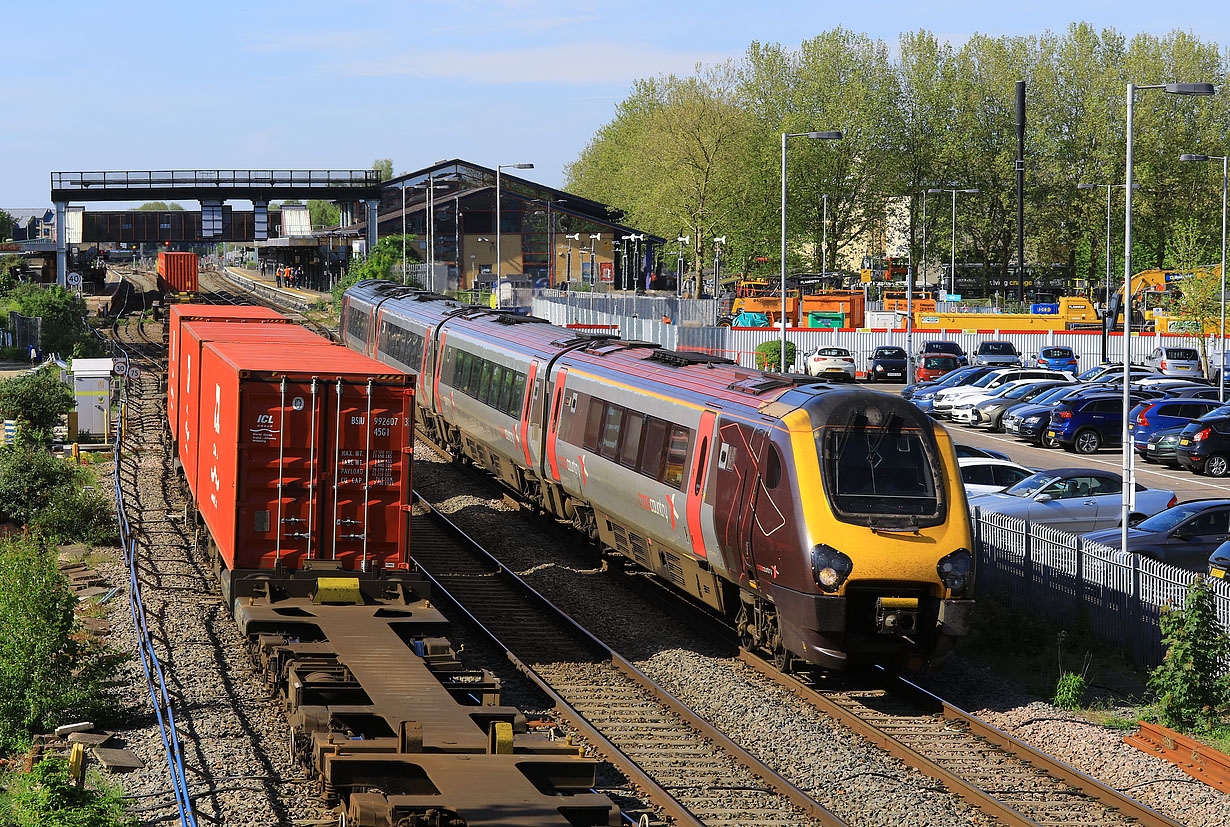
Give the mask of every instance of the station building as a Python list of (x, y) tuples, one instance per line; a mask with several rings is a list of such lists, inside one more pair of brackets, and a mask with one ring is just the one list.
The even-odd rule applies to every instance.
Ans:
[[(496, 170), (454, 158), (383, 182), (378, 214), (378, 236), (413, 234), (425, 286), (436, 291), (489, 288), (495, 279), (497, 246), (503, 261), (500, 272), (517, 286), (560, 287), (584, 283), (599, 289), (645, 289), (663, 286), (663, 275), (653, 267), (657, 250), (666, 240), (620, 223), (621, 214), (615, 208), (500, 171), (500, 240), (496, 239)], [(362, 221), (348, 229), (364, 228)]]

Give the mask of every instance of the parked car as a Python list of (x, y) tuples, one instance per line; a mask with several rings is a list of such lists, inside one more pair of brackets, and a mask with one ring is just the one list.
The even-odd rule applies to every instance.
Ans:
[(921, 382), (937, 378), (955, 370), (960, 366), (957, 357), (949, 355), (929, 355), (921, 358), (916, 369), (915, 382)]
[(1211, 555), (1208, 561), (1208, 571), (1211, 576), (1218, 579), (1230, 579), (1230, 539), (1219, 545)]
[[(1091, 384), (1096, 383), (1122, 386), (1123, 372), (1121, 365), (1117, 369), (1103, 372), (1094, 379), (1088, 380)], [(1155, 372), (1143, 367), (1134, 367), (1130, 368), (1129, 377), (1130, 383), (1137, 384), (1146, 380), (1156, 380), (1160, 375)]]
[(876, 348), (872, 354), (866, 376), (868, 382), (891, 381), (906, 381), (907, 355), (903, 348), (894, 346), (882, 346)]
[(968, 366), (949, 373), (938, 379), (907, 385), (901, 392), (901, 398), (911, 400), (920, 395), (932, 392), (942, 387), (949, 387), (959, 383), (967, 383), (973, 381), (980, 376), (990, 372), (993, 368), (986, 366)]
[[(1209, 499), (1190, 501), (1175, 505), (1141, 521), (1128, 529), (1129, 552), (1183, 568), (1203, 573), (1208, 566), (1210, 556), (1230, 533), (1230, 499)], [(1122, 540), (1120, 528), (1111, 528), (1085, 534), (1084, 539), (1119, 549)]]
[[(970, 504), (986, 510), (1028, 520), (1033, 523), (1050, 525), (1075, 533), (1084, 533), (1116, 526), (1120, 523), (1122, 483), (1120, 475), (1107, 470), (1078, 468), (1064, 468), (1037, 472), (1001, 492), (982, 495), (970, 499)], [(1176, 499), (1173, 491), (1149, 489), (1137, 484), (1133, 518), (1151, 516), (1175, 504)]]
[(1206, 385), (1186, 384), (1180, 386), (1163, 388), (1164, 398), (1178, 398), (1199, 399), (1220, 401), (1220, 392), (1218, 388)]
[(997, 368), (967, 385), (944, 389), (936, 393), (932, 415), (944, 418), (949, 415), (954, 405), (966, 397), (994, 389), (1010, 382), (1028, 379), (1044, 379), (1069, 380), (1073, 378), (1071, 374), (1035, 368)]
[(1215, 352), (1210, 354), (1209, 359), (1210, 363), (1209, 368), (1209, 377), (1215, 385), (1220, 386), (1224, 381), (1230, 381), (1230, 350), (1219, 353)]
[(1143, 457), (1147, 462), (1154, 462), (1165, 466), (1178, 468), (1177, 450), (1179, 439), (1186, 425), (1181, 425), (1154, 431), (1148, 439)]
[(940, 340), (931, 340), (923, 342), (919, 355), (920, 359), (930, 355), (951, 355), (957, 358), (961, 366), (969, 366), (969, 361), (966, 353), (957, 343)]
[(1039, 396), (1031, 403), (1005, 413), (1002, 419), (1004, 433), (1033, 442), (1043, 447), (1056, 447), (1055, 441), (1046, 435), (1050, 420), (1052, 409), (1065, 399), (1078, 397), (1083, 389), (1080, 385), (1071, 387), (1060, 387)]
[(1009, 411), (1025, 405), (1058, 388), (1071, 388), (1072, 383), (1041, 380), (1028, 382), (1014, 387), (1009, 391), (997, 397), (993, 397), (975, 405), (972, 412), (971, 423), (975, 427), (984, 426), (991, 431), (1003, 431), (1003, 416)]
[(1077, 367), (1078, 358), (1073, 349), (1066, 346), (1049, 346), (1041, 349), (1036, 360), (1036, 366), (1043, 368), (1068, 371), (1075, 375)]
[(820, 347), (806, 358), (805, 367), (808, 374), (813, 376), (852, 382), (856, 381), (856, 366), (854, 357), (848, 349), (839, 347)]
[(989, 449), (984, 449), (962, 444), (954, 444), (954, 449), (958, 459), (975, 457), (980, 458), (998, 459), (1011, 461), (1009, 457), (1002, 452)]
[(1155, 349), (1145, 361), (1146, 365), (1167, 376), (1203, 377), (1204, 373), (1203, 368), (1198, 351), (1194, 348), (1186, 347), (1163, 346)]
[(1204, 473), (1214, 477), (1224, 477), (1230, 474), (1230, 412), (1223, 406), (1189, 423), (1180, 435), (1176, 455), (1179, 465), (1196, 473)]
[(1015, 366), (1020, 364), (1020, 353), (1012, 342), (1006, 341), (985, 341), (980, 343), (971, 360), (971, 364), (983, 364), (997, 366)]
[(1128, 429), (1132, 437), (1134, 450), (1139, 454), (1145, 455), (1149, 436), (1157, 430), (1184, 425), (1198, 418), (1221, 406), (1217, 400), (1206, 400), (1183, 397), (1181, 398), (1166, 398), (1144, 401), (1132, 409), (1128, 417)]
[(949, 415), (954, 422), (969, 425), (977, 424), (976, 410), (978, 405), (984, 402), (998, 399), (1010, 393), (1020, 392), (1033, 385), (1047, 383), (1044, 379), (1031, 378), (1015, 380), (1003, 383), (994, 388), (985, 388), (978, 392), (963, 395), (951, 401)]
[(992, 458), (974, 457), (958, 458), (958, 462), (967, 497), (1000, 491), (1033, 474), (1032, 470), (1010, 461)]
[(1064, 400), (1052, 410), (1050, 423), (1047, 429), (1047, 436), (1066, 450), (1087, 454), (1095, 453), (1105, 446), (1114, 446), (1122, 444), (1123, 402), (1122, 396), (1117, 394), (1091, 394)]

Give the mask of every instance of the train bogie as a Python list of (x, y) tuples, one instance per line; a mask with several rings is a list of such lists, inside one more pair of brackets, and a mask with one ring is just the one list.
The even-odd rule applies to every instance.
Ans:
[(296, 569), (308, 565), (336, 565), (348, 570), (403, 569), (408, 567), (411, 421), (413, 414), (412, 382), (408, 376), (333, 344), (212, 342), (203, 347), (200, 368), (200, 403), (193, 415), (196, 427), (190, 438), (199, 461), (188, 473), (197, 506), (227, 569)]

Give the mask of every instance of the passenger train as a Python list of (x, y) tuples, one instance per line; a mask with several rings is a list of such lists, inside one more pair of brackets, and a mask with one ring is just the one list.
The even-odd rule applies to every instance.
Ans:
[(359, 281), (345, 293), (340, 323), (346, 346), (417, 376), (416, 421), (428, 438), (487, 470), (526, 500), (728, 617), (745, 647), (767, 653), (780, 668), (789, 669), (795, 658), (830, 669), (873, 663), (912, 667), (946, 650), (968, 630), (973, 604), (972, 535), (966, 500), (952, 444), (944, 428), (895, 396), (853, 387), (834, 388), (809, 378), (762, 373), (707, 354), (664, 350), (656, 345), (556, 327), (540, 319), (473, 306), (383, 280)]

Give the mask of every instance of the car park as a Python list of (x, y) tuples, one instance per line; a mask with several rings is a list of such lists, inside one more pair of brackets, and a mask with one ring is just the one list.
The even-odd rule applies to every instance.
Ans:
[(1075, 375), (1079, 358), (1071, 347), (1063, 346), (1048, 346), (1041, 349), (1036, 359), (1036, 367), (1067, 371)]
[(1199, 354), (1195, 348), (1185, 347), (1163, 346), (1155, 349), (1146, 360), (1145, 364), (1166, 376), (1202, 377), (1204, 373)]
[(947, 417), (955, 405), (963, 398), (992, 390), (1010, 382), (1029, 379), (1043, 379), (1070, 380), (1075, 378), (1070, 374), (1035, 368), (998, 368), (980, 377), (968, 385), (945, 389), (936, 393), (932, 416)]
[(1005, 366), (1015, 366), (1020, 365), (1021, 354), (1013, 343), (1008, 341), (985, 341), (980, 343), (971, 360), (971, 364), (980, 365)]
[(916, 382), (922, 382), (938, 378), (960, 367), (958, 360), (955, 356), (947, 355), (928, 355), (921, 358), (917, 367), (915, 377)]
[(1128, 430), (1132, 437), (1134, 450), (1144, 456), (1149, 437), (1154, 431), (1184, 425), (1204, 415), (1221, 406), (1216, 400), (1207, 400), (1182, 397), (1154, 399), (1142, 402), (1132, 409), (1128, 417)]
[(1180, 435), (1176, 456), (1179, 465), (1196, 473), (1204, 473), (1214, 477), (1224, 477), (1230, 474), (1230, 407), (1221, 407), (1189, 423)]
[(1055, 441), (1045, 436), (1052, 409), (1065, 399), (1078, 396), (1083, 391), (1080, 385), (1069, 387), (1060, 387), (1039, 396), (1033, 402), (1006, 412), (1002, 418), (1003, 430), (1007, 434), (1033, 442), (1043, 447), (1055, 447)]
[(1150, 435), (1147, 441), (1143, 457), (1148, 462), (1157, 463), (1169, 467), (1178, 468), (1177, 449), (1182, 432), (1186, 426), (1182, 425), (1156, 430)]
[(1033, 474), (1032, 470), (1011, 461), (993, 458), (975, 457), (958, 458), (958, 462), (967, 497), (971, 497), (1002, 490)]
[(923, 343), (919, 353), (920, 360), (929, 355), (950, 355), (956, 357), (961, 367), (970, 365), (966, 352), (957, 343), (941, 340), (928, 340)]
[(903, 348), (894, 346), (880, 346), (873, 351), (866, 375), (868, 382), (893, 381), (906, 382), (907, 354)]
[(1047, 436), (1066, 450), (1087, 454), (1095, 453), (1103, 447), (1122, 444), (1123, 398), (1117, 394), (1088, 394), (1063, 401), (1052, 410), (1050, 423), (1047, 429)]
[(813, 376), (852, 382), (856, 380), (856, 365), (854, 357), (848, 349), (839, 347), (820, 347), (807, 357), (805, 365), (807, 373)]
[(1010, 410), (1026, 405), (1045, 394), (1058, 388), (1073, 388), (1073, 383), (1038, 380), (1016, 385), (1000, 396), (991, 397), (973, 406), (970, 425), (977, 427), (986, 427), (991, 431), (1003, 431), (1003, 416)]
[[(1024, 519), (1036, 524), (1053, 525), (1075, 533), (1084, 533), (1118, 525), (1121, 517), (1122, 480), (1119, 474), (1107, 470), (1079, 468), (1064, 468), (1037, 472), (1003, 491), (970, 498), (970, 504), (986, 510)], [(1145, 488), (1137, 483), (1133, 517), (1147, 517), (1174, 505), (1177, 499), (1172, 491)]]
[[(1209, 499), (1190, 501), (1175, 505), (1141, 521), (1128, 529), (1128, 550), (1141, 556), (1194, 571), (1204, 572), (1209, 564), (1209, 558), (1230, 532), (1230, 499)], [(1083, 535), (1084, 539), (1117, 549), (1121, 547), (1121, 528), (1113, 527)]]

